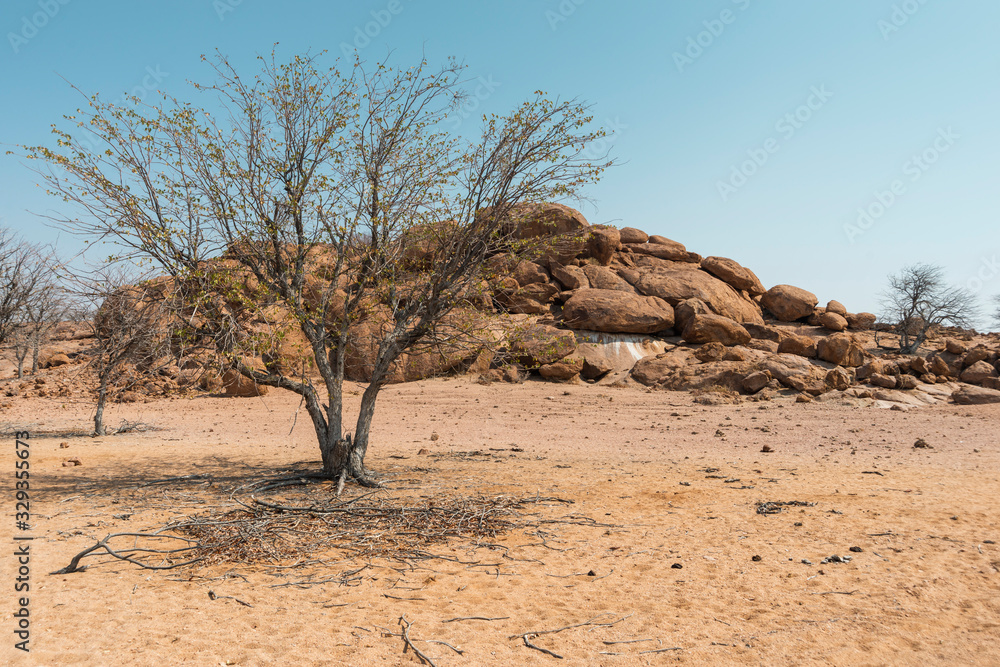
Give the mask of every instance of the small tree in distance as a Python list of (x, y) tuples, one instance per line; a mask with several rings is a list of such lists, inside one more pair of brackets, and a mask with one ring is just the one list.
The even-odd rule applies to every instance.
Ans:
[(978, 314), (975, 295), (966, 289), (947, 285), (941, 267), (922, 263), (905, 267), (897, 274), (889, 276), (889, 286), (882, 294), (883, 320), (894, 325), (900, 338), (899, 348), (902, 353), (912, 354), (924, 343), (931, 328), (945, 324), (971, 329)]
[[(526, 245), (510, 222), (518, 204), (578, 197), (583, 186), (596, 180), (610, 160), (587, 158), (587, 150), (604, 132), (591, 130), (588, 107), (575, 101), (549, 100), (541, 91), (507, 115), (485, 117), (481, 135), (472, 142), (444, 131), (465, 96), (460, 67), (453, 62), (434, 71), (424, 63), (398, 71), (381, 62), (368, 67), (357, 59), (348, 73), (319, 67), (320, 56), (299, 56), (277, 65), (273, 53), (253, 80), (243, 79), (223, 56), (215, 60), (216, 84), (196, 88), (215, 96), (212, 108), (203, 108), (168, 97), (160, 108), (110, 105), (92, 97), (89, 109), (69, 119), (101, 145), (101, 151), (89, 150), (68, 131), (56, 130), (57, 147), (24, 147), (28, 157), (49, 165), (40, 171), (51, 192), (76, 205), (79, 212), (54, 218), (64, 228), (92, 239), (109, 238), (169, 273), (183, 299), (190, 339), (211, 339), (229, 367), (258, 383), (299, 393), (315, 428), (325, 475), (377, 485), (364, 463), (377, 396), (401, 355), (447, 327), (464, 305), (481, 298), (491, 265), (486, 260), (497, 253), (524, 254)], [(370, 343), (373, 351), (369, 384), (363, 395), (353, 438), (345, 437), (343, 406), (344, 365), (352, 348)], [(277, 349), (296, 331), (321, 381), (316, 385), (300, 364), (284, 364)], [(290, 326), (272, 326), (285, 317)]]

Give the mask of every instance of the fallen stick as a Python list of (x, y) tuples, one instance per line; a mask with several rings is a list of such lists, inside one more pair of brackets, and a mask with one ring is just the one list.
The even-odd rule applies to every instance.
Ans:
[(469, 617), (458, 617), (442, 621), (442, 623), (448, 623), (457, 621), (476, 620), (488, 621), (505, 620), (509, 619), (511, 617), (492, 617), (474, 616)]
[(210, 600), (227, 599), (231, 599), (244, 606), (252, 608), (252, 605), (235, 597), (231, 596), (221, 596), (214, 593), (215, 592), (209, 589), (208, 594)]
[(402, 628), (401, 635), (405, 642), (404, 653), (407, 646), (412, 649), (421, 661), (433, 667), (436, 667), (435, 663), (427, 656), (418, 649), (409, 638), (408, 631), (411, 623), (405, 619), (405, 614), (400, 617), (399, 621)]
[(525, 645), (530, 648), (534, 649), (549, 655), (558, 659), (562, 659), (564, 657), (552, 651), (535, 645), (530, 642), (527, 635), (521, 637)]

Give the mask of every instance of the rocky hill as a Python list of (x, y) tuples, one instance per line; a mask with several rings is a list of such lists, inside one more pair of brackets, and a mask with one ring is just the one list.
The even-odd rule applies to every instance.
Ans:
[[(820, 307), (814, 293), (791, 285), (764, 286), (752, 270), (729, 258), (698, 255), (676, 241), (633, 228), (590, 225), (580, 212), (557, 203), (518, 206), (513, 217), (521, 238), (545, 237), (544, 252), (533, 261), (518, 261), (501, 254), (490, 259), (503, 269), (482, 297), (457, 310), (446, 325), (491, 331), (488, 342), (476, 336), (408, 351), (395, 366), (391, 380), (400, 382), (456, 373), (472, 373), (482, 382), (521, 382), (532, 376), (555, 382), (585, 382), (612, 385), (635, 383), (658, 389), (698, 391), (708, 401), (761, 400), (781, 392), (797, 394), (799, 400), (868, 400), (898, 407), (925, 405), (953, 398), (960, 402), (1000, 402), (1000, 342), (966, 333), (933, 340), (916, 355), (901, 356), (875, 344), (873, 313), (854, 313), (835, 300)], [(144, 392), (119, 392), (128, 401), (148, 392), (160, 394), (183, 388), (247, 396), (266, 392), (232, 372), (220, 375), (192, 357), (170, 366), (143, 383)], [(348, 378), (363, 383), (370, 375), (379, 310), (352, 326), (346, 367)], [(299, 364), (309, 359), (303, 339), (292, 330), (275, 352), (260, 359), (260, 364)], [(52, 390), (29, 380), (7, 389), (7, 396)], [(53, 365), (77, 362), (58, 347), (48, 351)], [(415, 243), (407, 252), (411, 261), (419, 262), (430, 249)], [(218, 266), (232, 269), (233, 259), (222, 259)], [(893, 337), (882, 334), (883, 345)]]

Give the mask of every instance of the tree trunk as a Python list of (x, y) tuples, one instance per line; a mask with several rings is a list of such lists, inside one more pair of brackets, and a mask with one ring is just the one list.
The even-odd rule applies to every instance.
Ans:
[(39, 367), (39, 341), (36, 335), (33, 341), (32, 358), (32, 374), (37, 374)]
[(17, 360), (17, 378), (22, 380), (23, 376), (24, 355), (18, 355)]
[(94, 420), (95, 429), (94, 434), (98, 436), (106, 435), (106, 430), (103, 421), (103, 414), (106, 401), (108, 384), (108, 379), (106, 375), (102, 375), (99, 390)]

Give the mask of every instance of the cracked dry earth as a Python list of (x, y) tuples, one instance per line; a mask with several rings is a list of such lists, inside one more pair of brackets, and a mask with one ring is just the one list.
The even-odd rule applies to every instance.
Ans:
[[(13, 430), (31, 430), (33, 541), (30, 655), (14, 654), (10, 632), (4, 631), (3, 664), (70, 665), (405, 665), (421, 663), (401, 633), (435, 665), (884, 664), (1000, 664), (1000, 516), (996, 428), (1000, 407), (941, 405), (907, 411), (781, 400), (705, 407), (684, 393), (537, 383), (481, 386), (461, 377), (392, 386), (381, 397), (367, 463), (387, 478), (386, 498), (457, 498), (476, 495), (543, 499), (522, 507), (517, 527), (493, 536), (467, 536), (427, 545), (421, 558), (355, 558), (335, 549), (298, 562), (214, 563), (160, 572), (98, 557), (81, 573), (48, 575), (108, 533), (155, 530), (169, 521), (228, 503), (232, 487), (284, 471), (316, 468), (318, 453), (310, 425), (294, 396), (280, 391), (254, 399), (198, 398), (113, 406), (107, 423), (140, 422), (155, 429), (100, 438), (84, 437), (91, 407), (52, 399), (16, 400), (0, 414), (5, 438), (13, 445)], [(2, 558), (3, 578), (12, 581), (14, 563)], [(329, 484), (303, 491), (330, 499)], [(3, 521), (3, 542), (11, 545), (12, 520)], [(5, 503), (13, 507), (11, 484), (4, 484)], [(348, 484), (344, 499), (366, 492)], [(359, 386), (352, 386), (351, 408), (357, 408)], [(63, 467), (70, 457), (83, 465)]]

